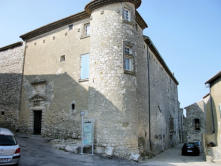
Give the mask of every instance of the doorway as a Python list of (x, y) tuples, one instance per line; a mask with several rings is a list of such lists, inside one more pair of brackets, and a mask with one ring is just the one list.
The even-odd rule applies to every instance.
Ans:
[(41, 129), (42, 115), (42, 111), (40, 110), (36, 110), (38, 111), (34, 111), (34, 134), (36, 135), (40, 135), (41, 133)]

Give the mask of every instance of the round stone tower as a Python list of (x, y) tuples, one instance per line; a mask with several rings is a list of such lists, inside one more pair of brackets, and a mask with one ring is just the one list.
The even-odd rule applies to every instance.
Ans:
[(137, 82), (136, 77), (136, 58), (141, 48), (138, 47), (138, 39), (136, 19), (136, 9), (141, 5), (141, 0), (93, 0), (84, 9), (91, 15), (90, 28), (91, 26), (90, 41), (90, 69), (89, 92), (89, 96), (88, 117), (95, 119), (95, 143), (97, 147), (106, 148), (110, 147), (114, 149), (114, 153), (116, 156), (127, 157), (132, 153), (138, 153), (138, 139), (137, 132), (138, 118), (136, 90), (136, 86)]

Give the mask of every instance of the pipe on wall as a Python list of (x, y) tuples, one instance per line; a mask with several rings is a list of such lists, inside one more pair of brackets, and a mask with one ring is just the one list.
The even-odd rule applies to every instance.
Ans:
[(147, 71), (148, 77), (148, 109), (149, 119), (148, 117), (149, 121), (149, 139), (150, 151), (152, 151), (151, 135), (151, 112), (150, 108), (151, 110), (150, 103), (150, 59), (149, 48), (147, 45), (147, 63), (148, 73)]

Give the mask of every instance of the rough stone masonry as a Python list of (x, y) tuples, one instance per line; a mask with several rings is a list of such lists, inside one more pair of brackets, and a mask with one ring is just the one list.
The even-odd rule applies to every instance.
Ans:
[[(16, 116), (18, 120), (18, 128), (22, 131), (28, 133), (33, 133), (60, 139), (70, 139), (79, 140), (81, 137), (81, 120), (80, 113), (85, 111), (85, 118), (95, 120), (95, 144), (96, 152), (101, 153), (106, 153), (125, 158), (139, 158), (140, 155), (146, 155), (149, 153), (157, 154), (172, 146), (176, 145), (179, 141), (178, 112), (179, 105), (177, 88), (178, 82), (167, 66), (149, 37), (143, 35), (143, 30), (148, 26), (136, 9), (141, 5), (141, 0), (95, 0), (89, 2), (84, 11), (34, 30), (21, 36), (25, 43), (25, 56), (21, 98), (21, 108)], [(85, 71), (88, 77), (81, 78)], [(88, 57), (85, 62), (85, 57)]]
[(19, 108), (20, 104), (21, 91), (22, 77), (23, 69), (24, 47), (22, 42), (18, 42), (0, 49), (0, 126), (3, 127), (7, 127), (11, 129), (17, 129), (18, 125)]

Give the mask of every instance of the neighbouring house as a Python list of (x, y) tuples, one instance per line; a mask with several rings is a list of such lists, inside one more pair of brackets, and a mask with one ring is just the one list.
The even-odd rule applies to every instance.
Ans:
[(179, 134), (180, 143), (183, 143), (184, 141), (184, 113), (182, 108), (179, 108), (178, 116), (178, 120)]
[(221, 144), (220, 146), (221, 138), (221, 124), (220, 126), (221, 120), (221, 72), (218, 73), (204, 84), (209, 85), (210, 89), (210, 93), (205, 96), (201, 101), (193, 104), (185, 108), (187, 113), (187, 117), (186, 117), (184, 125), (185, 131), (187, 133), (186, 140), (187, 142), (200, 141), (202, 146), (204, 156), (206, 160), (219, 161), (221, 161)]
[(24, 46), (22, 42), (18, 42), (13, 44), (0, 48), (0, 126), (2, 127), (6, 127), (11, 129), (15, 129), (18, 128), (18, 117), (20, 108), (21, 90), (22, 80), (23, 66), (24, 50)]
[(185, 130), (186, 134), (186, 142), (199, 142), (203, 143), (203, 135), (205, 132), (205, 104), (208, 100), (208, 96), (205, 97), (205, 98), (200, 101), (189, 106), (185, 108), (186, 110)]
[(207, 130), (205, 134), (205, 148), (207, 149), (206, 154), (208, 158), (214, 161), (221, 161), (221, 71), (218, 73), (206, 82), (205, 84), (209, 85), (210, 89), (210, 99), (207, 104), (206, 124), (206, 128)]
[(29, 133), (40, 134), (54, 138), (64, 138), (81, 139), (81, 112), (85, 112), (85, 117), (95, 121), (95, 148), (100, 149), (100, 153), (104, 153), (105, 149), (112, 147), (115, 156), (127, 158), (133, 154), (139, 154), (144, 155), (150, 153), (158, 154), (168, 148), (174, 146), (180, 142), (180, 135), (181, 129), (179, 121), (182, 116), (182, 110), (179, 109), (178, 94), (177, 88), (178, 82), (172, 73), (149, 37), (143, 35), (143, 30), (148, 26), (136, 9), (141, 5), (141, 0), (95, 0), (90, 2), (86, 6), (84, 11), (49, 24), (25, 34), (21, 36), (25, 43), (24, 64), (21, 98), (21, 106), (17, 117), (18, 121), (17, 129), (23, 132)]

